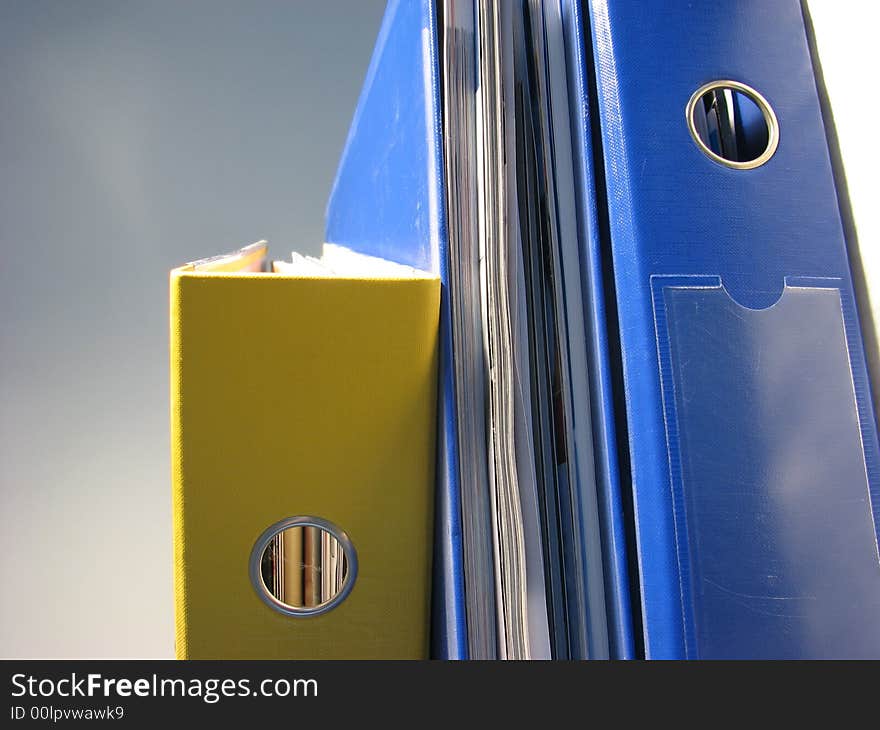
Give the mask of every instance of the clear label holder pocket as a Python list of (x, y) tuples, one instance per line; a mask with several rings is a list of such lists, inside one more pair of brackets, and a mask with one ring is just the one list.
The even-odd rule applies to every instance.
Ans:
[(777, 303), (761, 310), (745, 308), (731, 297), (718, 276), (654, 276), (651, 281), (660, 366), (687, 655), (700, 658), (877, 656), (880, 652), (880, 634), (860, 636), (851, 627), (873, 625), (880, 614), (880, 566), (862, 424), (870, 415), (869, 395), (854, 388), (850, 343), (858, 341), (853, 306), (846, 302), (839, 279), (789, 278)]

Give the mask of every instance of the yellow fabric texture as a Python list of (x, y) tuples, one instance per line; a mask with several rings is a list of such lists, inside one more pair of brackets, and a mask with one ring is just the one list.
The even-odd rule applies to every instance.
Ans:
[[(328, 659), (363, 658), (425, 658), (428, 650), (440, 283), (436, 278), (390, 279), (317, 278), (194, 270), (190, 265), (171, 273), (171, 421), (177, 657), (181, 658)], [(301, 515), (326, 518), (346, 532), (357, 550), (359, 570), (351, 595), (325, 615), (286, 617), (262, 603), (250, 581), (248, 567), (252, 548), (263, 531), (281, 519)]]

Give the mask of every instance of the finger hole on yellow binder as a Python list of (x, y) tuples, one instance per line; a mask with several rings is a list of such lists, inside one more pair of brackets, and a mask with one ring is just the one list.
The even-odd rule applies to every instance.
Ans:
[(754, 89), (742, 83), (729, 80), (722, 80), (706, 84), (697, 89), (691, 97), (686, 109), (686, 117), (690, 133), (699, 148), (713, 161), (734, 169), (752, 169), (766, 163), (775, 153), (779, 140), (779, 126), (775, 113), (767, 100)]
[(344, 531), (325, 519), (307, 516), (299, 516), (285, 519), (269, 527), (255, 543), (250, 560), (250, 577), (257, 594), (268, 606), (288, 616), (306, 616), (323, 614), (339, 605), (351, 593), (357, 574), (357, 556), (353, 545)]

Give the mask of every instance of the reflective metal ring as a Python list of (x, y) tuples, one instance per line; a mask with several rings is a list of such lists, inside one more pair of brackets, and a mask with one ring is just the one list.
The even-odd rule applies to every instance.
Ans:
[[(317, 616), (332, 610), (348, 597), (354, 586), (358, 571), (357, 553), (349, 536), (336, 525), (322, 518), (310, 516), (294, 516), (280, 521), (267, 528), (256, 541), (250, 555), (249, 566), (250, 581), (261, 600), (273, 609), (285, 615), (296, 617)], [(280, 533), (293, 527), (313, 527), (321, 529), (335, 538), (342, 547), (347, 561), (347, 571), (344, 583), (338, 593), (326, 602), (314, 607), (294, 607), (283, 602), (274, 596), (263, 580), (261, 569), (262, 557), (271, 540)]]
[[(780, 133), (778, 121), (775, 113), (769, 103), (761, 94), (751, 87), (743, 83), (731, 80), (716, 80), (703, 85), (694, 92), (689, 101), (686, 108), (686, 119), (690, 134), (701, 151), (714, 161), (722, 165), (735, 169), (744, 170), (756, 168), (766, 163), (775, 153), (779, 142)], [(697, 105), (703, 95), (710, 91), (722, 88), (728, 88), (742, 93), (751, 99), (759, 108), (767, 125), (768, 135), (767, 146), (761, 155), (752, 160), (746, 161), (737, 161), (729, 160), (717, 154), (707, 146), (699, 134), (695, 124), (694, 113)]]

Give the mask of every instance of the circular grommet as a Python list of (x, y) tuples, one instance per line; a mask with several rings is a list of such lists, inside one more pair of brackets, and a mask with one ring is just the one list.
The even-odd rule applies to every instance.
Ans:
[(263, 532), (252, 547), (249, 563), (250, 581), (261, 600), (273, 609), (287, 616), (302, 617), (324, 614), (335, 608), (349, 596), (355, 584), (358, 568), (357, 555), (353, 543), (344, 531), (326, 519), (312, 516), (294, 516), (282, 520), (272, 525)]
[[(693, 139), (702, 152), (715, 162), (730, 168), (741, 170), (754, 169), (766, 163), (775, 153), (779, 142), (780, 134), (778, 120), (769, 102), (758, 91), (743, 83), (731, 80), (718, 80), (703, 85), (694, 92), (686, 106), (686, 118), (689, 131)], [(742, 108), (751, 104), (759, 110), (763, 122), (754, 135), (733, 124), (733, 120), (724, 120), (732, 124), (728, 134), (739, 138), (739, 145), (734, 144), (734, 148), (742, 151), (734, 157), (725, 155), (723, 149), (712, 148), (710, 144), (710, 134), (705, 123), (700, 124), (700, 113), (710, 108), (719, 95), (723, 95), (729, 106), (733, 106), (735, 98)], [(762, 142), (760, 151), (755, 148), (755, 136)], [(720, 132), (716, 132), (716, 136), (721, 137)], [(740, 95), (743, 99), (736, 99)]]

